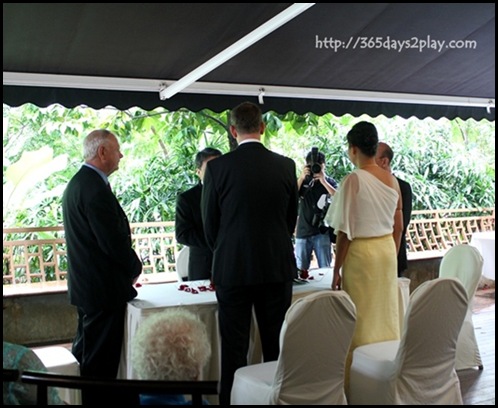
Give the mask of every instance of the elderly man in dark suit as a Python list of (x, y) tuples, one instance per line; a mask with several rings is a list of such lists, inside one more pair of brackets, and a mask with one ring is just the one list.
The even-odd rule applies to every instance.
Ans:
[(295, 164), (293, 160), (270, 151), (259, 141), (265, 128), (258, 105), (246, 102), (233, 109), (230, 115), (230, 132), (239, 144), (235, 150), (209, 162), (205, 173), (201, 207), (206, 238), (214, 254), (212, 275), (219, 307), (219, 324), (221, 336), (221, 356), (220, 405), (228, 405), (235, 370), (247, 364), (247, 359), (252, 311), (254, 307), (261, 339), (264, 361), (277, 360), (279, 353), (279, 333), (292, 297), (292, 283), (297, 270), (291, 238), (296, 224), (298, 201)]
[(200, 180), (197, 185), (178, 195), (176, 204), (175, 225), (175, 230), (176, 240), (180, 243), (189, 247), (188, 281), (194, 280), (211, 279), (212, 256), (212, 252), (206, 242), (202, 221), (200, 207), (202, 188), (202, 183), (207, 163), (211, 160), (223, 154), (217, 149), (207, 147), (197, 153), (195, 160), (196, 168), (196, 172)]
[[(412, 190), (409, 183), (397, 177), (396, 177), (401, 191), (403, 219), (403, 232), (402, 232), (400, 248), (398, 254), (398, 277), (401, 277), (408, 266), (407, 261), (407, 253), (406, 232), (411, 219), (412, 205)], [(392, 172), (391, 168), (391, 164), (394, 154), (390, 146), (383, 142), (379, 142), (375, 158), (377, 165), (385, 170)]]
[[(94, 130), (84, 139), (84, 164), (68, 183), (62, 199), (63, 218), (68, 258), (68, 291), (71, 304), (77, 306), (78, 316), (78, 326), (72, 352), (80, 363), (81, 375), (116, 378), (120, 359), (124, 330), (126, 303), (138, 294), (132, 286), (142, 271), (142, 264), (132, 247), (131, 237), (128, 219), (109, 186), (108, 176), (117, 170), (122, 156), (116, 136), (107, 130)], [(102, 397), (86, 390), (82, 395), (84, 404), (101, 403), (112, 394), (111, 392)], [(119, 401), (117, 396), (113, 402)]]

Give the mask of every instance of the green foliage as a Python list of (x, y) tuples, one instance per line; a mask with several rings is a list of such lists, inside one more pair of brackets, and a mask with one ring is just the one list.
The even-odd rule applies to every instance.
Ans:
[[(3, 167), (4, 201), (9, 174), (17, 167), (23, 170), (33, 166), (49, 147), (53, 158), (67, 157), (67, 165), (51, 168), (45, 172), (35, 172), (37, 177), (29, 176), (23, 179), (25, 192), (18, 199), (26, 205), (4, 204), (4, 227), (62, 225), (60, 198), (65, 185), (82, 165), (82, 139), (93, 129), (106, 128), (116, 133), (119, 138), (123, 155), (119, 170), (111, 178), (113, 188), (132, 222), (165, 221), (174, 220), (175, 207), (177, 194), (196, 184), (198, 180), (195, 172), (194, 159), (196, 152), (208, 146), (215, 147), (227, 154), (232, 147), (227, 125), (228, 111), (219, 114), (206, 110), (196, 113), (184, 110), (169, 112), (161, 108), (148, 112), (138, 108), (121, 111), (111, 108), (96, 110), (85, 108), (66, 109), (58, 105), (42, 108), (27, 104), (15, 109), (3, 105), (4, 122), (3, 143), (4, 150)], [(362, 116), (358, 118), (348, 115), (337, 117), (330, 114), (319, 116), (311, 113), (300, 115), (290, 112), (285, 114), (264, 113), (266, 128), (263, 141), (268, 148), (295, 159), (298, 173), (303, 168), (306, 154), (315, 146), (325, 153), (327, 174), (339, 181), (354, 169), (347, 155), (346, 134), (353, 124), (361, 120), (371, 121), (377, 126), (381, 140), (390, 144), (395, 153), (392, 167), (395, 174), (409, 182), (414, 192), (414, 209), (495, 207), (495, 163), (494, 122), (467, 120), (426, 120)], [(26, 165), (20, 162), (22, 155), (29, 152), (36, 158)]]

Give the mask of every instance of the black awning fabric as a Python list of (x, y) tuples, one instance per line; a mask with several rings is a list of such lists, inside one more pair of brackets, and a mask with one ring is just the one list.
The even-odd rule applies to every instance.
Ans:
[[(152, 110), (160, 106), (171, 111), (175, 111), (184, 108), (196, 112), (206, 108), (218, 112), (229, 109), (248, 100), (258, 103), (257, 98), (250, 98), (242, 96), (223, 96), (195, 94), (179, 94), (170, 100), (158, 101), (157, 95), (144, 92), (133, 92), (59, 88), (3, 86), (4, 102), (11, 106), (19, 106), (26, 103), (34, 103), (42, 107), (57, 103), (69, 108), (84, 105), (97, 109), (103, 108), (110, 105), (122, 110), (137, 106), (147, 110)], [(261, 108), (263, 112), (272, 111), (280, 113), (294, 112), (298, 114), (304, 114), (310, 112), (320, 115), (331, 113), (337, 116), (348, 114), (359, 116), (366, 113), (372, 117), (383, 115), (387, 117), (399, 116), (407, 118), (412, 116), (420, 118), (432, 117), (436, 119), (444, 117), (450, 119), (456, 118), (494, 121), (494, 109), (489, 113), (483, 108), (422, 104), (366, 102), (356, 101), (342, 101), (290, 98), (265, 98)]]
[[(229, 84), (244, 84), (408, 94), (490, 99), (495, 99), (495, 5), (491, 3), (407, 3), (318, 3), (206, 75), (199, 81)], [(86, 3), (64, 4), (3, 3), (3, 72), (101, 77), (175, 80), (179, 79), (291, 5), (291, 3), (131, 3)], [(238, 103), (256, 97), (180, 93), (163, 102), (155, 92), (117, 91), (9, 85), (3, 85), (3, 103), (14, 106), (30, 102), (44, 107), (57, 102), (69, 108), (82, 104), (98, 109), (110, 105), (122, 110), (136, 105), (148, 110), (161, 106), (171, 110), (185, 108), (195, 111), (206, 108), (219, 112), (233, 107)], [(370, 115), (463, 118), (494, 120), (495, 109), (476, 108), (435, 104), (370, 102), (281, 97), (265, 97), (262, 109), (284, 113), (289, 111), (359, 115), (365, 113)]]

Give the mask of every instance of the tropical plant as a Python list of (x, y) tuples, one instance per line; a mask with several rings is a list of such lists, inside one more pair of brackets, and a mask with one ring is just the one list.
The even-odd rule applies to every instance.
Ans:
[[(62, 225), (60, 198), (65, 185), (82, 164), (82, 140), (89, 131), (98, 128), (106, 128), (114, 132), (119, 138), (124, 157), (120, 164), (121, 169), (111, 176), (113, 188), (128, 214), (131, 222), (164, 221), (174, 220), (176, 195), (198, 182), (195, 174), (194, 157), (197, 151), (208, 146), (215, 147), (226, 153), (234, 147), (227, 125), (228, 112), (217, 113), (206, 110), (197, 113), (184, 110), (169, 112), (161, 108), (149, 112), (138, 108), (122, 111), (112, 108), (97, 110), (81, 107), (70, 109), (57, 105), (41, 108), (29, 104), (16, 108), (3, 106), (4, 122), (3, 143), (4, 227)], [(353, 169), (347, 155), (345, 134), (359, 120), (369, 120), (377, 126), (381, 139), (391, 145), (395, 152), (392, 166), (395, 173), (409, 182), (414, 190), (414, 209), (495, 207), (495, 167), (494, 122), (467, 120), (410, 119), (343, 115), (339, 118), (330, 114), (319, 116), (311, 113), (300, 115), (294, 113), (278, 114), (268, 112), (263, 115), (267, 126), (263, 141), (268, 148), (295, 159), (298, 172), (303, 167), (306, 154), (314, 145), (325, 153), (327, 174), (339, 181)], [(31, 157), (26, 163), (22, 155)]]

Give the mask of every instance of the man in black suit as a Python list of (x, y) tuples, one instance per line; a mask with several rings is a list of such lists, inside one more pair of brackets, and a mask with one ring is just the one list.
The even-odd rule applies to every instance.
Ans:
[(198, 184), (192, 188), (178, 195), (176, 204), (175, 227), (176, 240), (182, 244), (190, 247), (189, 256), (188, 281), (195, 280), (210, 279), (213, 255), (211, 250), (208, 246), (205, 239), (200, 207), (202, 188), (202, 183), (207, 162), (223, 154), (217, 149), (208, 147), (197, 153), (195, 160), (196, 168), (196, 172), (200, 180)]
[[(412, 190), (409, 183), (397, 177), (402, 197), (403, 229), (400, 247), (398, 254), (398, 277), (401, 277), (408, 266), (407, 261), (407, 255), (406, 232), (411, 219), (412, 205)], [(391, 164), (394, 154), (390, 146), (383, 142), (379, 142), (375, 159), (378, 166), (392, 173)]]
[[(62, 198), (63, 220), (67, 247), (68, 267), (68, 291), (70, 302), (77, 307), (78, 317), (78, 327), (72, 351), (80, 364), (81, 375), (116, 378), (119, 364), (124, 333), (126, 303), (137, 295), (133, 285), (142, 271), (142, 264), (132, 247), (131, 236), (128, 219), (110, 188), (107, 177), (117, 170), (122, 156), (116, 136), (107, 130), (94, 130), (84, 139), (84, 164), (69, 182)], [(103, 397), (117, 402), (120, 396), (111, 397), (112, 392), (102, 396), (87, 391), (82, 394), (84, 404), (102, 403)]]
[(233, 109), (230, 115), (230, 131), (239, 146), (233, 151), (207, 163), (202, 196), (201, 209), (206, 239), (214, 254), (212, 274), (217, 296), (221, 339), (221, 360), (220, 405), (228, 405), (235, 371), (240, 367), (247, 365), (247, 355), (249, 344), (252, 311), (254, 307), (261, 339), (264, 361), (277, 360), (279, 353), (279, 333), (292, 297), (292, 283), (297, 271), (292, 241), (292, 236), (296, 225), (298, 201), (295, 164), (293, 160), (270, 151), (259, 141), (265, 129), (260, 108), (256, 104), (245, 102)]

